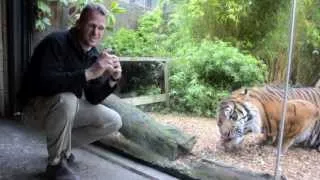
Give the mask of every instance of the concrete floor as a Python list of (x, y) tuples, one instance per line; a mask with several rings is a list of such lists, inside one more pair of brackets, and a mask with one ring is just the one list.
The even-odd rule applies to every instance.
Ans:
[[(43, 175), (47, 162), (47, 154), (44, 136), (12, 120), (0, 120), (0, 180), (36, 180), (45, 179)], [(72, 150), (76, 157), (76, 165), (72, 167), (75, 172), (80, 175), (82, 180), (138, 180), (155, 179), (172, 180), (177, 179), (173, 177), (151, 168), (137, 163), (101, 148), (91, 145), (89, 145), (79, 149)]]

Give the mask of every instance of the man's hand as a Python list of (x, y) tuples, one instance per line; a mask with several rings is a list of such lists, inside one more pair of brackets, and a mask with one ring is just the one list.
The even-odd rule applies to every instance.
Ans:
[(114, 80), (119, 80), (121, 78), (122, 72), (122, 68), (118, 57), (114, 59), (113, 64), (114, 71), (113, 72), (111, 75)]
[(109, 74), (109, 77), (113, 72), (114, 71), (113, 64), (113, 59), (114, 59), (113, 55), (109, 55), (106, 51), (103, 51), (99, 56), (97, 60), (94, 64), (87, 69), (85, 71), (86, 80), (88, 81), (94, 79), (95, 79), (103, 75)]
[(112, 72), (106, 70), (104, 73), (105, 76), (109, 77), (109, 84), (112, 88), (113, 87), (117, 84), (118, 80), (120, 80), (122, 72), (122, 70), (120, 62), (118, 57), (114, 55), (108, 55), (110, 56), (112, 60), (112, 64), (113, 70)]
[(114, 55), (108, 54), (106, 49), (104, 52), (108, 59), (108, 64), (111, 64), (112, 66), (112, 70), (108, 70), (108, 69), (104, 72), (104, 76), (108, 77), (112, 77), (110, 78), (114, 80), (119, 80), (121, 77), (122, 70), (120, 62), (118, 57)]
[(89, 67), (89, 68), (85, 70), (85, 76), (87, 81), (98, 78), (99, 77), (106, 71), (104, 70), (108, 67), (103, 67), (99, 62), (95, 62), (94, 64)]

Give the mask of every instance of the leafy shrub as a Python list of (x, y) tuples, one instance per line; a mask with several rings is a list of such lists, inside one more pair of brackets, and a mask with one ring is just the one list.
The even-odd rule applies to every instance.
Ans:
[(189, 56), (187, 53), (187, 58), (190, 62), (195, 72), (199, 75), (199, 79), (209, 84), (214, 85), (218, 87), (225, 88), (230, 88), (234, 89), (246, 85), (250, 86), (264, 81), (265, 78), (266, 66), (252, 56), (243, 54), (236, 48), (231, 46), (224, 42), (220, 41), (215, 42), (204, 40), (199, 46), (196, 51), (190, 52)]
[(112, 48), (115, 53), (120, 56), (140, 56), (143, 54), (141, 50), (140, 52), (141, 43), (139, 39), (138, 33), (134, 30), (121, 28), (115, 33), (111, 36), (107, 37), (101, 45), (105, 48)]
[(212, 86), (209, 86), (203, 83), (196, 78), (189, 74), (185, 71), (186, 72), (180, 72), (170, 77), (170, 84), (171, 88), (170, 97), (170, 106), (171, 110), (193, 114), (205, 116), (211, 116), (215, 115), (217, 104), (220, 100), (228, 94), (227, 91), (221, 90)]
[(106, 37), (102, 44), (103, 48), (111, 48), (115, 51), (117, 55), (124, 56), (165, 56), (166, 52), (161, 44), (162, 40), (167, 38), (167, 35), (159, 33), (160, 26), (162, 23), (162, 11), (156, 10), (146, 14), (142, 16), (138, 23), (138, 27), (137, 30), (126, 29), (122, 28), (110, 36)]
[(177, 53), (178, 57), (171, 65), (171, 75), (170, 79), (171, 93), (171, 109), (184, 112), (196, 113), (197, 115), (214, 116), (219, 101), (228, 94), (227, 90), (231, 90), (243, 86), (248, 86), (263, 82), (265, 78), (266, 66), (252, 56), (243, 54), (236, 48), (230, 46), (226, 43), (221, 41), (213, 42), (204, 40), (196, 45), (191, 46), (187, 44)]

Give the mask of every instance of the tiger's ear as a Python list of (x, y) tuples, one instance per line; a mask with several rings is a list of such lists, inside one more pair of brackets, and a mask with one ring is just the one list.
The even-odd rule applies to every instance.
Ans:
[(242, 94), (243, 95), (247, 95), (248, 94), (248, 90), (249, 89), (246, 88), (242, 89), (241, 95)]
[(248, 89), (246, 88), (245, 87), (243, 94), (245, 97), (246, 98), (247, 98), (251, 95), (248, 94), (250, 94)]
[(246, 87), (244, 90), (244, 95), (247, 95), (248, 93), (248, 89)]

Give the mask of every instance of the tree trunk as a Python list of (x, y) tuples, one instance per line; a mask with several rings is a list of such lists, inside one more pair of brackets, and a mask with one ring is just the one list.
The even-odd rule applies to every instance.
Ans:
[[(125, 141), (121, 141), (125, 144), (135, 144), (142, 148), (146, 150), (151, 151), (165, 157), (171, 160), (177, 159), (179, 155), (185, 154), (191, 151), (193, 147), (196, 142), (195, 136), (191, 136), (184, 133), (180, 130), (175, 127), (167, 125), (161, 124), (157, 122), (145, 113), (134, 106), (126, 103), (122, 102), (120, 98), (114, 95), (110, 95), (103, 103), (105, 105), (113, 109), (118, 112), (121, 116), (123, 125), (120, 130), (121, 134), (130, 142)], [(108, 143), (105, 140), (104, 143)], [(120, 140), (123, 138), (119, 138)]]

